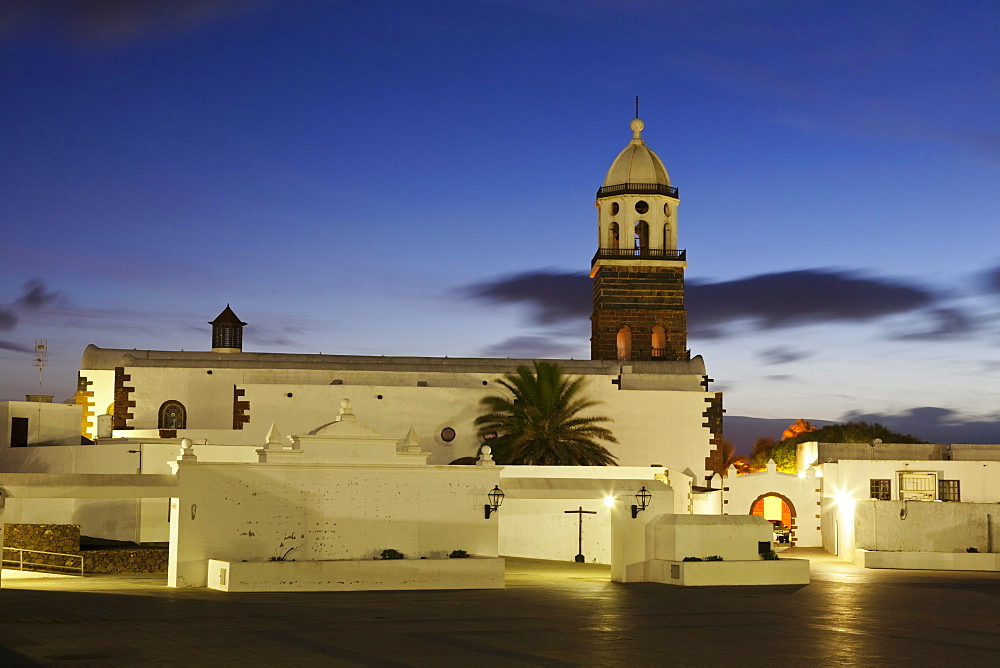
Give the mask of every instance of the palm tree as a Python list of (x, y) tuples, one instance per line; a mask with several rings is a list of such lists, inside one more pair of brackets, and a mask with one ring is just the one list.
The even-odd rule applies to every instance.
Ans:
[(491, 446), (495, 460), (502, 464), (548, 465), (616, 465), (615, 457), (597, 441), (618, 443), (611, 431), (599, 423), (611, 422), (610, 418), (602, 416), (581, 416), (580, 413), (600, 403), (582, 396), (585, 380), (581, 377), (571, 379), (565, 376), (557, 364), (535, 361), (533, 369), (523, 366), (495, 381), (513, 396), (485, 396), (480, 403), (487, 412), (475, 420), (479, 436)]

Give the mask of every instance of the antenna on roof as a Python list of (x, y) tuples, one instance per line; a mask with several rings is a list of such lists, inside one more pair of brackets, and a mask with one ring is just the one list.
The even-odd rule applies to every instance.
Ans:
[(638, 119), (639, 117), (639, 98), (637, 95), (635, 98), (635, 118)]

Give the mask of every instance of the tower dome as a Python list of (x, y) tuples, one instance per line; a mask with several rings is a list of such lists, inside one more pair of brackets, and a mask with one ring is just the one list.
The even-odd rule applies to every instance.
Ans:
[[(652, 150), (647, 147), (641, 136), (644, 125), (643, 121), (637, 118), (629, 123), (634, 137), (615, 159), (606, 175), (602, 189), (615, 188), (614, 193), (624, 192), (620, 187), (629, 185), (646, 186), (645, 192), (650, 192), (652, 186), (660, 186), (670, 189), (670, 179), (663, 162)], [(598, 197), (613, 193), (599, 193)], [(672, 193), (662, 193), (676, 196), (676, 191)]]

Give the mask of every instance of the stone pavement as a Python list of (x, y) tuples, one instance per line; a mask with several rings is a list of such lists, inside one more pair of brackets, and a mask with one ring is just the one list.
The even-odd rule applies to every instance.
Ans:
[(813, 578), (809, 586), (684, 588), (655, 584), (617, 584), (609, 581), (609, 568), (601, 565), (509, 559), (505, 590), (243, 594), (166, 588), (164, 576), (89, 576), (82, 578), (4, 579), (0, 625), (0, 665), (305, 665), (594, 665), (609, 666), (822, 665), (996, 665), (1000, 654), (1000, 573), (864, 570), (817, 549), (790, 548), (782, 556), (810, 558)]

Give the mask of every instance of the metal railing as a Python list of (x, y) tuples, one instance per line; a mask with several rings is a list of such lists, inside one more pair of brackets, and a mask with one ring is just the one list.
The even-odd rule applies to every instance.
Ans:
[[(27, 565), (29, 569), (36, 571), (41, 569), (56, 570), (59, 572), (71, 571), (74, 575), (77, 570), (81, 576), (84, 574), (84, 559), (82, 555), (71, 554), (67, 553), (59, 553), (28, 549), (7, 547), (3, 547), (4, 558), (2, 560), (3, 567), (7, 567), (8, 564), (15, 565), (23, 571)], [(25, 553), (40, 555), (50, 555), (62, 558), (79, 559), (79, 566), (67, 566), (63, 564), (55, 564), (40, 562), (25, 561)], [(6, 558), (8, 552), (18, 552), (18, 559), (10, 559)]]
[(593, 258), (592, 263), (598, 259), (655, 259), (681, 261), (686, 261), (686, 249), (680, 249), (632, 248), (599, 248)]
[(678, 187), (654, 183), (625, 183), (613, 185), (600, 187), (597, 192), (597, 198), (626, 194), (656, 194), (669, 196), (677, 199), (679, 195)]

